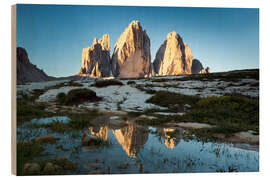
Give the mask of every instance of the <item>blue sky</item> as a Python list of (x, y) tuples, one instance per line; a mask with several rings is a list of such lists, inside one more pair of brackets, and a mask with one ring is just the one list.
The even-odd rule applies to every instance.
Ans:
[(151, 42), (151, 59), (154, 60), (156, 52), (165, 39), (168, 33), (172, 31), (176, 31), (190, 47), (194, 57), (200, 60), (205, 67), (209, 66), (213, 72), (225, 71), (238, 69), (259, 68), (259, 9), (229, 8), (209, 8), (153, 7), (97, 6), (74, 6), (52, 5), (17, 5), (17, 46), (23, 47), (27, 50), (30, 61), (45, 71), (48, 75), (55, 76), (68, 76), (78, 73), (81, 65), (81, 59), (82, 49), (91, 46), (94, 37), (101, 38), (103, 34), (108, 33), (110, 36), (112, 54), (114, 44), (120, 35), (132, 20), (140, 20), (142, 27), (146, 30)]

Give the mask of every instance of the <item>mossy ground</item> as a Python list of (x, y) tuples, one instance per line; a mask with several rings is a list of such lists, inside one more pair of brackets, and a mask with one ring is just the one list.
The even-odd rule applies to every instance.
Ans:
[(184, 110), (184, 107), (187, 103), (189, 105), (193, 105), (201, 98), (197, 96), (190, 96), (177, 93), (170, 92), (166, 91), (158, 91), (155, 95), (148, 99), (146, 102), (165, 107), (168, 107), (170, 111), (175, 112), (180, 112)]
[(158, 119), (141, 119), (137, 122), (144, 123), (150, 125), (157, 125), (168, 122), (194, 122), (211, 124), (217, 127), (197, 130), (193, 131), (202, 136), (206, 136), (210, 134), (221, 133), (228, 135), (238, 132), (252, 130), (259, 134), (259, 98), (253, 98), (237, 94), (234, 94), (217, 97), (200, 98), (196, 96), (189, 96), (168, 92), (161, 91), (155, 94), (154, 96), (147, 100), (147, 102), (166, 107), (168, 107), (170, 111), (176, 111), (175, 107), (180, 107), (187, 103), (192, 106), (185, 111), (184, 115), (180, 115), (168, 116), (152, 114), (154, 116)]
[(230, 82), (236, 82), (240, 81), (245, 78), (259, 80), (259, 69), (252, 69), (248, 70), (241, 70), (223, 73), (216, 73), (202, 74), (198, 74), (186, 75), (185, 77), (173, 78), (163, 78), (150, 80), (153, 82), (159, 82), (178, 81), (189, 81), (193, 80), (200, 81), (214, 81), (216, 80)]

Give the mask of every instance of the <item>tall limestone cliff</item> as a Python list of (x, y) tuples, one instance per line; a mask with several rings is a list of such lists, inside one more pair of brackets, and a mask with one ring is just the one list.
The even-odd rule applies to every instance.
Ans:
[(112, 72), (114, 76), (119, 77), (148, 77), (151, 69), (150, 41), (150, 40), (145, 30), (143, 30), (139, 22), (140, 21), (132, 21), (129, 25), (121, 35), (115, 44), (113, 53), (112, 58)]
[(110, 76), (110, 43), (109, 34), (104, 34), (101, 40), (94, 39), (91, 47), (85, 48), (83, 49), (82, 54), (82, 65), (80, 69), (79, 75), (83, 76), (100, 77), (105, 77)]
[(28, 56), (27, 52), (24, 48), (20, 47), (17, 47), (16, 55), (17, 57), (17, 65), (16, 63), (17, 69), (17, 84), (20, 84), (30, 82), (39, 82), (53, 80), (54, 78), (49, 76), (42, 70), (38, 68), (37, 67), (37, 66), (32, 64), (29, 59)]
[(183, 40), (180, 36), (180, 35), (175, 32), (172, 32), (167, 35), (167, 38), (161, 46), (156, 54), (156, 55), (155, 59), (153, 63), (155, 71), (156, 74), (161, 76), (172, 75), (191, 74), (191, 69), (193, 57), (191, 50), (188, 46)]

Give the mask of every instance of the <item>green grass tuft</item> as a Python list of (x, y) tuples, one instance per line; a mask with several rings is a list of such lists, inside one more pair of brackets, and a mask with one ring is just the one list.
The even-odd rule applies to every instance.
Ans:
[(147, 103), (151, 103), (157, 105), (165, 107), (167, 107), (173, 112), (182, 112), (184, 109), (184, 105), (186, 104), (193, 105), (198, 101), (200, 100), (200, 97), (196, 96), (189, 96), (181, 94), (165, 91), (160, 91), (146, 101)]

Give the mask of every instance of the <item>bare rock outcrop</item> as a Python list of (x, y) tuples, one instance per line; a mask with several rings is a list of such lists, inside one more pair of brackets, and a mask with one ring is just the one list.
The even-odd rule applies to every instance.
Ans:
[(29, 82), (39, 82), (53, 80), (54, 78), (47, 75), (44, 71), (40, 69), (35, 65), (33, 65), (30, 61), (28, 57), (27, 51), (23, 48), (21, 47), (17, 47), (16, 55), (17, 57), (17, 65), (16, 63), (17, 69), (17, 84), (21, 84)]
[(151, 64), (150, 45), (150, 40), (145, 30), (143, 30), (139, 22), (140, 21), (132, 21), (129, 25), (121, 35), (114, 46), (114, 51), (112, 57), (112, 72), (114, 76), (119, 77), (145, 77), (149, 76), (150, 68)]
[(191, 50), (188, 46), (183, 40), (180, 36), (180, 35), (175, 32), (172, 32), (167, 35), (167, 38), (161, 46), (156, 54), (156, 56), (153, 64), (154, 66), (155, 72), (156, 74), (161, 76), (172, 75), (191, 74), (191, 69), (193, 57)]
[(199, 72), (200, 72), (204, 69), (201, 63), (198, 59), (193, 59), (192, 66), (192, 74), (199, 74)]
[(106, 77), (110, 76), (110, 43), (109, 36), (110, 35), (107, 34), (103, 35), (102, 39), (98, 40), (95, 37), (94, 39), (91, 47), (85, 48), (83, 48), (82, 55), (82, 65), (80, 69), (79, 75), (81, 76), (102, 77)]
[(208, 66), (205, 70), (205, 67), (204, 69), (201, 63), (198, 59), (193, 59), (192, 66), (192, 74), (203, 74), (210, 73), (210, 69)]

